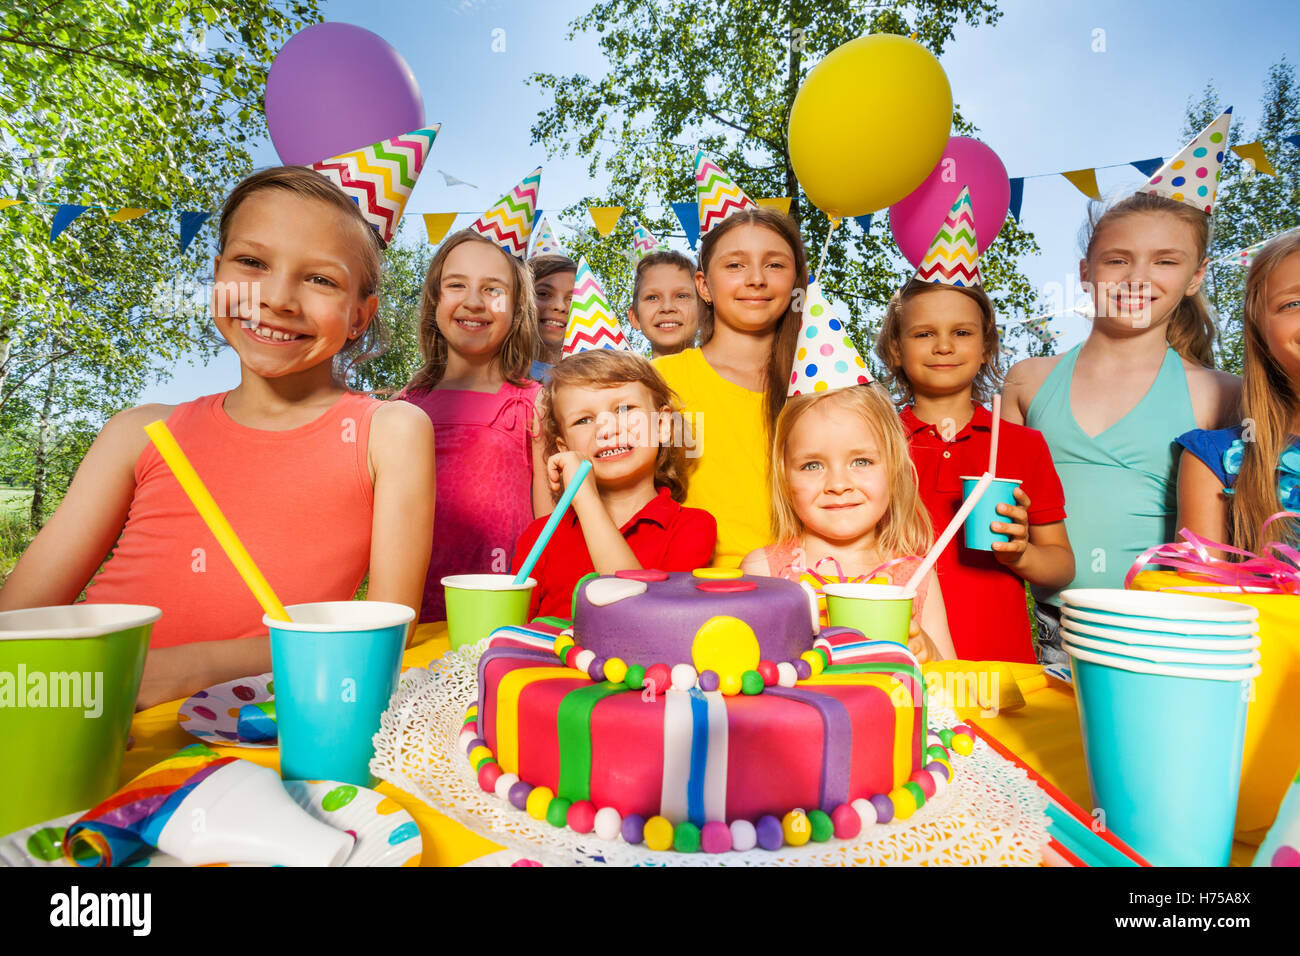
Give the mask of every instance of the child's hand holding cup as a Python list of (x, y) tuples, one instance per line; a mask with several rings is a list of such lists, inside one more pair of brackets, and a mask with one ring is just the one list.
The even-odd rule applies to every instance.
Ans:
[(1010, 520), (1002, 522), (993, 521), (989, 530), (1007, 540), (995, 540), (990, 544), (995, 557), (1002, 564), (1013, 567), (1023, 558), (1029, 543), (1029, 530), (1028, 509), (1032, 500), (1018, 485), (1012, 489), (1016, 504), (998, 503), (996, 512)]

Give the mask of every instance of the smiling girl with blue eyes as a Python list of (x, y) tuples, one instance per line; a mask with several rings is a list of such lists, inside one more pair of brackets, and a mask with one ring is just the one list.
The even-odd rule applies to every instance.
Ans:
[[(916, 472), (908, 453), (908, 443), (890, 397), (873, 384), (795, 395), (787, 400), (777, 421), (772, 449), (772, 544), (748, 553), (740, 567), (747, 573), (799, 580), (808, 569), (818, 569), (847, 579), (876, 572), (898, 587), (907, 584), (933, 540), (931, 523), (917, 491)], [(920, 661), (954, 658), (942, 593), (933, 570), (917, 589), (909, 647)]]

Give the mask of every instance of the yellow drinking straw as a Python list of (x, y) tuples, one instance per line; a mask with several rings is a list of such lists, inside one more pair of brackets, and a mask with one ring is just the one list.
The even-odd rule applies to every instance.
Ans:
[(199, 477), (192, 465), (162, 420), (157, 420), (145, 426), (145, 431), (193, 504), (267, 615), (276, 620), (290, 621), (289, 615)]

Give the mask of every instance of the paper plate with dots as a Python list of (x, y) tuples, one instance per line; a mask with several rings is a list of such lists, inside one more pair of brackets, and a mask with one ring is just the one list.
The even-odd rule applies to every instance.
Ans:
[[(285, 790), (313, 817), (335, 828), (354, 834), (355, 844), (343, 867), (414, 867), (420, 865), (423, 849), (422, 838), (415, 820), (395, 800), (368, 788), (331, 781), (284, 781)], [(0, 839), (0, 866), (43, 866), (70, 867), (62, 852), (62, 841), (67, 828), (86, 811), (80, 811), (22, 829)], [(174, 857), (156, 850), (125, 865), (137, 867), (177, 867), (185, 865)], [(240, 866), (257, 864), (230, 864)]]
[(209, 687), (196, 693), (181, 704), (178, 715), (180, 727), (206, 744), (253, 748), (268, 748), (277, 746), (278, 740), (274, 720), (274, 688), (270, 672), (256, 676), (237, 679)]

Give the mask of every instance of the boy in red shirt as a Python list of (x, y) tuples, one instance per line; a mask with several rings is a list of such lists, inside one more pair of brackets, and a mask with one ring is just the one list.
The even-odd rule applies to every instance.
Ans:
[[(530, 617), (570, 618), (573, 587), (586, 574), (642, 568), (685, 572), (710, 565), (716, 542), (716, 520), (705, 510), (681, 507), (686, 491), (686, 459), (683, 444), (673, 441), (674, 394), (648, 360), (625, 350), (594, 349), (566, 357), (554, 368), (538, 404), (549, 479), (554, 496), (567, 486), (584, 458), (592, 462), (592, 473), (575, 495), (570, 512), (562, 518), (531, 575), (538, 581), (532, 595)], [(513, 567), (517, 572), (547, 521), (543, 516), (527, 527), (517, 543)]]
[[(916, 469), (921, 494), (937, 534), (948, 525), (963, 501), (961, 476), (980, 476), (988, 467), (992, 417), (983, 404), (997, 386), (999, 374), (994, 363), (997, 333), (991, 301), (980, 285), (961, 286), (917, 277), (892, 297), (875, 350), (907, 403), (900, 413)], [(1010, 542), (994, 542), (992, 552), (968, 549), (959, 533), (940, 556), (936, 569), (945, 598), (953, 644), (959, 659), (1034, 662), (1035, 658), (1023, 581), (1051, 588), (1064, 587), (1074, 576), (1074, 559), (1065, 529), (1063, 491), (1044, 439), (1038, 431), (1004, 421), (1000, 425), (997, 476), (1020, 479), (1015, 506), (998, 505), (1007, 522), (992, 522), (991, 530), (1011, 536)]]

